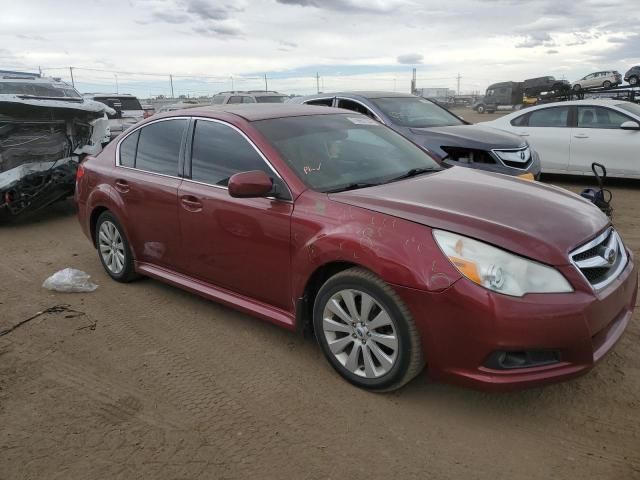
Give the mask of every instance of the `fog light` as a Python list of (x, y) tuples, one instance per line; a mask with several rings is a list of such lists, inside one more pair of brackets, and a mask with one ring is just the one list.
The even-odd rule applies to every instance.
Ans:
[(490, 355), (484, 364), (485, 367), (498, 370), (502, 370), (534, 367), (556, 363), (560, 361), (560, 352), (552, 350), (531, 350), (527, 351), (495, 351)]

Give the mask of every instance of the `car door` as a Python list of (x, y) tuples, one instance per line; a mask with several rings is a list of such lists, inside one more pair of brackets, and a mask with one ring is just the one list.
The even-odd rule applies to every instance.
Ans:
[(609, 175), (616, 176), (639, 175), (638, 154), (640, 150), (640, 132), (636, 130), (624, 130), (620, 128), (621, 124), (627, 121), (636, 121), (616, 110), (600, 106), (586, 105), (577, 107), (576, 124), (571, 130), (571, 171), (580, 174), (592, 174), (591, 165), (594, 162), (602, 163), (606, 168)]
[[(292, 307), (290, 292), (290, 220), (293, 208), (288, 188), (254, 145), (240, 130), (226, 123), (209, 119), (196, 119), (193, 123), (187, 148), (186, 178), (178, 191), (180, 228), (184, 251), (188, 254), (186, 273), (195, 278), (289, 311)], [(229, 177), (236, 172), (262, 170), (269, 174), (277, 185), (281, 198), (234, 198), (229, 195), (227, 187)]]
[(122, 200), (122, 211), (126, 218), (127, 232), (136, 260), (174, 269), (180, 266), (180, 240), (177, 228), (178, 222), (177, 191), (182, 180), (179, 176), (188, 120), (184, 118), (157, 120), (136, 130), (123, 139), (118, 146), (116, 161), (117, 168), (113, 186)]
[(557, 106), (538, 109), (524, 113), (511, 120), (509, 131), (517, 134), (526, 139), (535, 150), (539, 153), (543, 172), (560, 173), (566, 173), (569, 167), (570, 151), (570, 128), (568, 128), (569, 106)]

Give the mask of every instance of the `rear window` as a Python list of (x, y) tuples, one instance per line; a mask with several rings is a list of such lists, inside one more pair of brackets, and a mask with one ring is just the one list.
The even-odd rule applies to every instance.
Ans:
[(212, 100), (212, 104), (223, 104), (226, 97), (223, 95), (216, 95), (218, 96), (214, 96)]
[(286, 98), (288, 97), (284, 96), (279, 96), (273, 95), (271, 96), (255, 96), (255, 100), (259, 103), (284, 103)]
[(178, 163), (182, 138), (188, 121), (184, 119), (162, 121), (150, 124), (140, 129), (140, 134), (135, 162), (135, 168), (147, 171), (161, 174), (174, 176), (178, 175)]
[(624, 103), (616, 104), (615, 106), (626, 111), (631, 113), (639, 117), (640, 117), (640, 105), (634, 103), (628, 102), (629, 103)]
[(107, 105), (113, 108), (116, 103), (120, 103), (122, 110), (143, 110), (143, 109), (139, 101), (136, 97), (122, 97), (115, 96), (111, 97), (98, 97), (93, 99), (97, 101)]
[(41, 83), (17, 82), (0, 82), (0, 94), (25, 95), (39, 97), (64, 98), (81, 98), (80, 94), (70, 86)]

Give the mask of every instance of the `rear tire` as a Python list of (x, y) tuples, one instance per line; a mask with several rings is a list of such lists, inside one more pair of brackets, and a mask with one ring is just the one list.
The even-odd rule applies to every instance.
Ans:
[(316, 338), (325, 356), (333, 368), (346, 380), (361, 388), (380, 392), (398, 389), (415, 377), (423, 369), (424, 363), (419, 333), (408, 309), (391, 287), (372, 273), (362, 268), (352, 268), (334, 275), (321, 288), (314, 303), (313, 320)]
[(628, 81), (629, 84), (633, 86), (637, 86), (639, 81), (639, 78), (636, 76), (631, 76)]
[(577, 84), (573, 86), (573, 91), (575, 92), (579, 92), (581, 89), (581, 85)]
[(135, 271), (134, 262), (129, 243), (120, 224), (113, 214), (108, 211), (104, 211), (97, 219), (95, 230), (96, 247), (97, 247), (100, 260), (105, 270), (110, 277), (118, 282), (127, 283), (137, 279), (139, 276)]

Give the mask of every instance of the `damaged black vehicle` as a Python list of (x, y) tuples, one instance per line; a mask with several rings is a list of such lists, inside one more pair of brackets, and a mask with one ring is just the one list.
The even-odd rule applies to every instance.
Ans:
[(109, 107), (101, 103), (85, 99), (71, 86), (56, 79), (44, 78), (37, 75), (25, 76), (6, 75), (0, 77), (0, 220), (32, 212), (73, 194), (78, 161), (86, 154), (94, 155), (100, 152), (104, 144), (109, 141), (110, 133), (106, 113), (114, 113)]
[(343, 92), (294, 98), (290, 102), (322, 106), (331, 106), (356, 111), (386, 125), (438, 157), (445, 166), (461, 166), (532, 179), (539, 179), (541, 171), (539, 155), (529, 145), (526, 140), (517, 135), (499, 131), (488, 127), (470, 124), (445, 108), (429, 100), (414, 95), (391, 92)]

